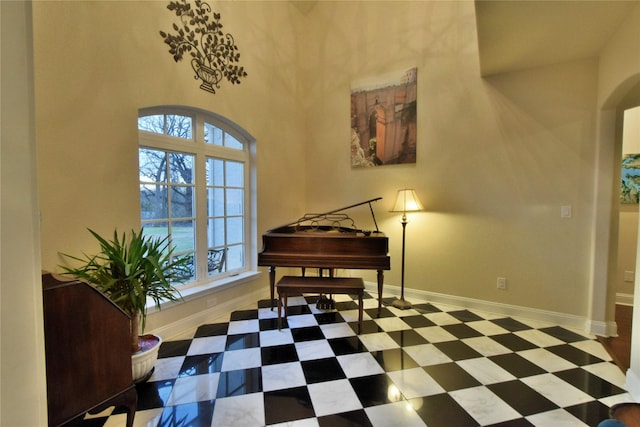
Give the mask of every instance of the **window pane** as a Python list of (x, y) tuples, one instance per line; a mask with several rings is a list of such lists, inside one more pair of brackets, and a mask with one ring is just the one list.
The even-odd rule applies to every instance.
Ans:
[(204, 126), (205, 138), (205, 143), (221, 146), (223, 145), (223, 131), (215, 126), (205, 122)]
[(243, 163), (239, 162), (227, 161), (226, 164), (226, 185), (236, 187), (242, 187), (244, 179), (244, 170)]
[(194, 183), (194, 157), (195, 156), (183, 153), (169, 153), (171, 182), (174, 183)]
[(164, 134), (164, 115), (149, 115), (151, 116), (139, 117), (138, 120), (138, 129), (141, 130), (150, 132)]
[(143, 235), (153, 238), (165, 239), (168, 235), (168, 225), (166, 222), (145, 224), (143, 228)]
[(186, 139), (192, 139), (192, 118), (187, 116), (177, 115), (166, 115), (166, 134), (168, 135)]
[(243, 240), (243, 221), (242, 217), (232, 217), (227, 219), (227, 225), (228, 226), (227, 233), (227, 240), (229, 244), (241, 243)]
[(242, 245), (235, 245), (229, 247), (227, 255), (227, 261), (226, 265), (228, 270), (240, 269), (244, 267), (244, 253)]
[(172, 223), (172, 244), (175, 248), (176, 254), (184, 252), (193, 252), (195, 249), (195, 226), (194, 221), (177, 221)]
[(163, 219), (168, 217), (167, 205), (167, 186), (163, 185), (147, 184), (140, 184), (140, 191), (141, 215), (141, 220)]
[(227, 189), (227, 215), (242, 215), (244, 212), (243, 205), (244, 207), (244, 191), (240, 189)]
[(224, 161), (219, 159), (207, 158), (206, 165), (207, 185), (224, 186)]
[(239, 142), (236, 138), (231, 135), (227, 133), (225, 137), (225, 146), (230, 148), (242, 150), (243, 148), (243, 144)]
[(208, 233), (208, 246), (211, 247), (219, 246), (223, 246), (225, 242), (224, 229), (224, 218), (213, 218), (208, 220), (207, 235)]
[(207, 196), (208, 216), (224, 216), (224, 188), (208, 188), (207, 192)]
[(216, 275), (226, 271), (226, 264), (227, 252), (226, 248), (220, 248), (216, 249), (208, 249), (208, 256), (207, 269), (210, 276)]
[(193, 187), (177, 186), (173, 186), (171, 193), (171, 207), (172, 217), (194, 217), (194, 206)]
[(140, 180), (144, 182), (166, 182), (166, 152), (162, 151), (145, 148), (139, 148), (139, 170)]

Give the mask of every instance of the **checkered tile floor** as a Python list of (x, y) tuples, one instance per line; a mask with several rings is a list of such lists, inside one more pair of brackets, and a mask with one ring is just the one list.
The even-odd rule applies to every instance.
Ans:
[[(362, 334), (357, 335), (357, 304), (351, 297), (338, 295), (336, 299), (336, 311), (327, 312), (315, 309), (316, 297), (289, 297), (289, 315), (281, 331), (277, 331), (276, 310), (271, 311), (269, 301), (260, 301), (255, 309), (231, 313), (229, 322), (201, 325), (190, 339), (163, 342), (153, 377), (137, 387), (139, 398), (135, 426), (300, 426), (447, 426), (594, 426), (607, 417), (608, 408), (616, 403), (633, 400), (624, 390), (624, 375), (594, 338), (553, 325), (546, 325), (436, 304), (415, 302), (412, 309), (402, 311), (385, 305), (378, 316), (377, 301), (367, 294)], [(124, 426), (125, 414), (110, 411), (83, 419), (80, 426)]]

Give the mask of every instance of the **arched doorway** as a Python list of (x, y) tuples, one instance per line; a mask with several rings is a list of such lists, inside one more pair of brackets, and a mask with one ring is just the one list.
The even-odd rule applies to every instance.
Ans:
[[(624, 120), (624, 111), (640, 105), (640, 74), (636, 74), (623, 81), (610, 95), (604, 103), (599, 118), (597, 157), (596, 164), (595, 203), (592, 284), (590, 315), (591, 321), (590, 330), (599, 335), (611, 336), (617, 334), (614, 320), (616, 297), (616, 291), (613, 283), (617, 258), (617, 246), (619, 226), (619, 214), (620, 164), (622, 156), (622, 132)], [(630, 394), (640, 397), (640, 341), (640, 331), (634, 328), (631, 347), (631, 368), (627, 373), (627, 384)], [(640, 308), (640, 289), (637, 272), (634, 294), (634, 305)], [(640, 325), (640, 310), (635, 310), (633, 320), (636, 325)], [(636, 272), (640, 263), (636, 262)], [(634, 366), (634, 359), (638, 361)]]

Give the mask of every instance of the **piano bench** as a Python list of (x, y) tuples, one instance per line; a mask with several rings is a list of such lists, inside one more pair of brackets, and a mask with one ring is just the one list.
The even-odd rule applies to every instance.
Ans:
[(284, 300), (284, 317), (287, 318), (287, 300), (288, 296), (306, 293), (331, 294), (343, 294), (358, 295), (358, 303), (359, 307), (358, 320), (358, 332), (361, 332), (363, 313), (363, 305), (364, 283), (362, 278), (324, 277), (298, 276), (285, 276), (280, 279), (276, 285), (278, 296), (278, 330), (281, 330), (282, 308)]

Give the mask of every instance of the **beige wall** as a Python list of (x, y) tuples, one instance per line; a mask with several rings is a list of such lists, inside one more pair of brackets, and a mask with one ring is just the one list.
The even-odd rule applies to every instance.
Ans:
[[(409, 218), (407, 287), (585, 316), (601, 314), (602, 282), (606, 282), (610, 205), (614, 185), (611, 173), (612, 156), (606, 144), (613, 141), (611, 113), (640, 70), (637, 42), (640, 29), (640, 10), (637, 6), (598, 59), (479, 79), (473, 2), (216, 2), (226, 29), (235, 35), (249, 77), (239, 86), (224, 85), (215, 96), (199, 90), (187, 63), (173, 63), (157, 31), (169, 28), (174, 19), (161, 2), (34, 2), (35, 84), (35, 129), (39, 162), (26, 159), (24, 172), (37, 171), (42, 218), (40, 239), (43, 268), (56, 269), (58, 251), (75, 252), (92, 249), (85, 227), (106, 231), (138, 225), (135, 161), (137, 144), (135, 120), (138, 108), (161, 104), (183, 104), (210, 110), (234, 120), (254, 136), (257, 142), (259, 232), (309, 211), (330, 209), (381, 195), (385, 199), (375, 206), (380, 226), (390, 237), (393, 270), (387, 274), (387, 284), (398, 285), (400, 232), (397, 216), (388, 214), (396, 189), (409, 185), (416, 188), (429, 212)], [(391, 166), (373, 170), (351, 170), (349, 164), (349, 83), (355, 78), (418, 66), (418, 161), (415, 165)], [(3, 386), (2, 417), (18, 416), (25, 401), (39, 408), (29, 413), (37, 426), (44, 412), (41, 334), (3, 335)], [(39, 283), (6, 282), (3, 262), (3, 324), (20, 324), (29, 329), (39, 310)], [(29, 356), (21, 359), (22, 370), (7, 371), (6, 345), (26, 348)], [(203, 302), (194, 301), (155, 319), (159, 326), (202, 308)], [(21, 63), (7, 61), (4, 32), (7, 9), (3, 1), (3, 111), (7, 97), (4, 91), (5, 65), (26, 75)], [(21, 301), (20, 310), (5, 310), (7, 288)], [(494, 283), (497, 275), (508, 277), (509, 290), (498, 293)], [(560, 220), (560, 205), (573, 205), (573, 219)], [(35, 185), (20, 188), (28, 202), (36, 195)], [(265, 287), (264, 276), (242, 289)], [(32, 254), (26, 267), (32, 273), (38, 257)], [(9, 271), (24, 271), (25, 257)], [(3, 245), (6, 205), (3, 179)], [(32, 386), (24, 377), (25, 370), (35, 376)], [(358, 220), (366, 221), (367, 215), (357, 212)], [(603, 121), (594, 116), (603, 109)]]
[[(408, 288), (588, 318), (592, 257), (596, 123), (599, 70), (609, 79), (616, 79), (624, 66), (613, 53), (610, 61), (586, 60), (480, 79), (474, 9), (472, 2), (320, 2), (303, 7), (291, 2), (219, 2), (226, 30), (234, 34), (249, 76), (238, 86), (224, 85), (215, 96), (198, 89), (188, 63), (173, 63), (157, 31), (170, 28), (174, 18), (160, 2), (36, 2), (34, 7), (36, 80), (36, 108), (42, 224), (42, 256), (44, 269), (56, 269), (59, 251), (75, 253), (91, 246), (86, 226), (105, 232), (116, 226), (122, 229), (138, 226), (135, 116), (139, 107), (163, 104), (192, 105), (229, 117), (249, 131), (257, 141), (258, 191), (258, 233), (294, 218), (304, 211), (324, 211), (382, 195), (385, 199), (376, 205), (378, 223), (390, 237), (392, 269), (386, 276), (388, 285), (399, 285), (400, 231), (397, 217), (388, 213), (397, 188), (415, 186), (429, 212), (410, 217), (406, 282)], [(418, 66), (418, 163), (354, 171), (349, 165), (349, 87), (352, 80)], [(571, 205), (573, 218), (560, 219), (561, 205)], [(496, 290), (496, 277), (507, 277), (508, 290)], [(158, 324), (182, 317), (178, 310)], [(355, 216), (367, 222), (368, 213), (354, 212)], [(252, 286), (264, 286), (264, 276)], [(186, 311), (202, 309), (196, 303)]]
[[(392, 269), (386, 276), (388, 284), (399, 286), (401, 230), (398, 215), (388, 214), (398, 188), (415, 187), (428, 212), (411, 216), (408, 224), (406, 286), (410, 288), (582, 316), (587, 316), (590, 226), (592, 219), (597, 61), (589, 60), (481, 79), (479, 73), (474, 7), (472, 2), (361, 2), (331, 3), (319, 2), (308, 16), (308, 30), (318, 38), (305, 40), (305, 108), (309, 131), (306, 203), (312, 211), (378, 196), (385, 197), (376, 207), (381, 227), (390, 237)], [(351, 80), (414, 66), (418, 67), (418, 140), (416, 164), (387, 166), (374, 169), (351, 169), (349, 162), (349, 89)], [(496, 287), (497, 276), (508, 277), (508, 291), (499, 291)], [(560, 219), (561, 205), (572, 205), (573, 218)]]
[[(157, 105), (187, 105), (215, 112), (230, 119), (248, 131), (257, 141), (257, 180), (258, 230), (264, 230), (303, 213), (305, 172), (303, 117), (299, 105), (299, 70), (291, 15), (297, 16), (297, 10), (287, 3), (256, 2), (220, 3), (215, 8), (221, 13), (224, 29), (233, 35), (241, 53), (241, 63), (249, 72), (240, 85), (223, 84), (214, 96), (200, 89), (188, 60), (175, 63), (158, 31), (169, 31), (177, 17), (166, 8), (166, 2), (147, 2), (73, 1), (73, 2), (34, 2), (36, 112), (39, 159), (38, 163), (41, 211), (42, 263), (44, 269), (55, 270), (62, 261), (58, 252), (75, 254), (94, 250), (94, 242), (85, 228), (89, 227), (101, 233), (111, 233), (114, 227), (124, 230), (139, 227), (139, 213), (137, 161), (137, 113), (139, 108)], [(205, 300), (196, 300), (148, 317), (147, 330), (152, 330), (208, 308)], [(258, 289), (267, 290), (266, 277), (260, 277), (236, 290), (236, 294), (247, 294)], [(225, 302), (233, 296), (227, 291), (217, 298)]]

